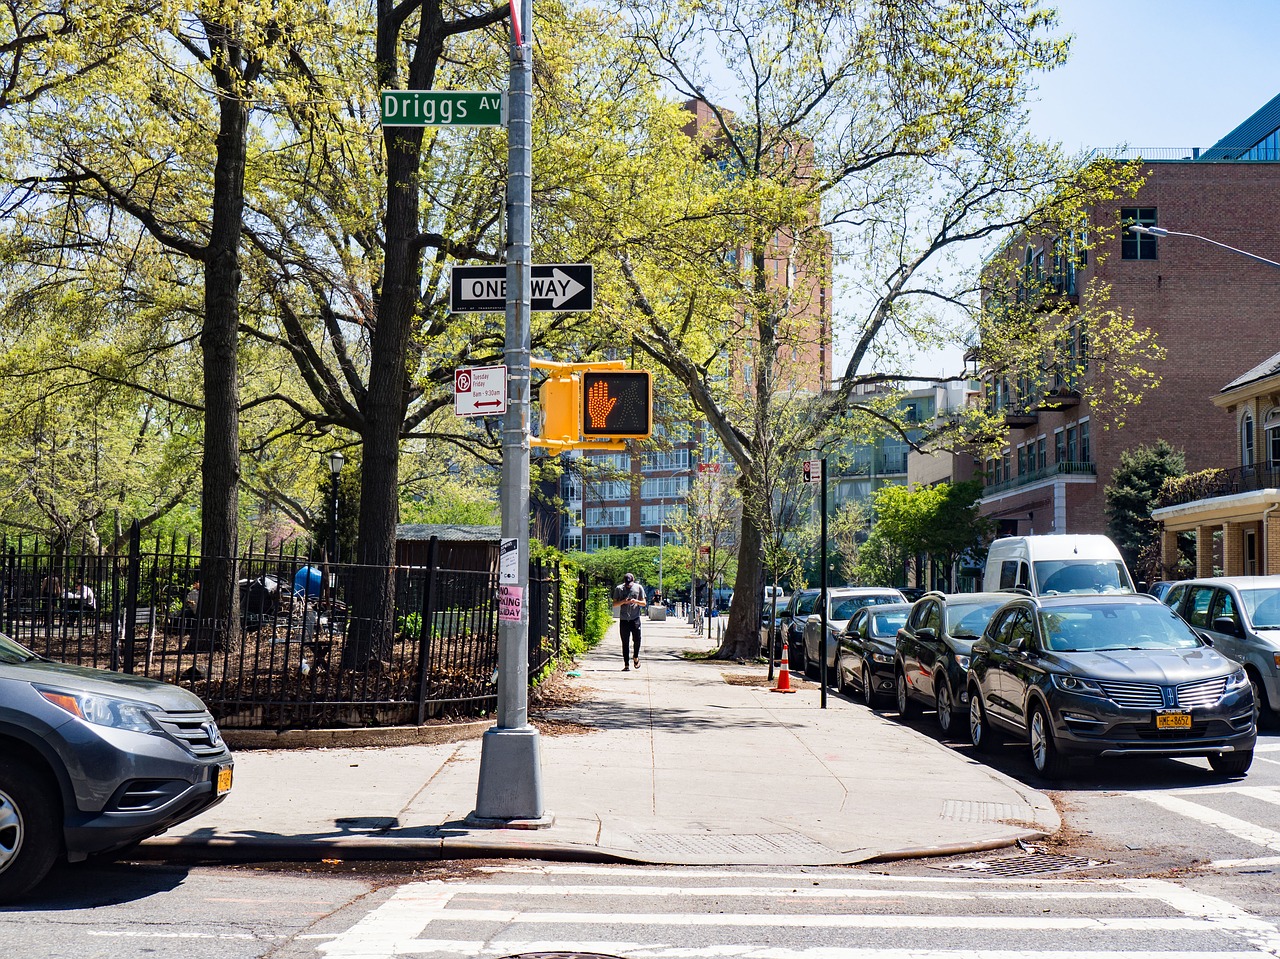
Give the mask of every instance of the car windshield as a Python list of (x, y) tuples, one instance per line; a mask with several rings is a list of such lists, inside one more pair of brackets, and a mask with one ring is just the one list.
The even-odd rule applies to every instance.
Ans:
[(1117, 650), (1187, 649), (1204, 645), (1191, 629), (1171, 608), (1152, 602), (1126, 604), (1099, 603), (1052, 607), (1038, 612), (1047, 649), (1058, 652), (1091, 652)]
[(12, 665), (34, 661), (40, 658), (7, 636), (0, 634), (0, 663)]
[(905, 625), (909, 611), (905, 610), (900, 612), (876, 613), (870, 613), (870, 631), (874, 636), (883, 637), (896, 635), (897, 631)]
[(1034, 566), (1040, 593), (1046, 595), (1069, 593), (1096, 593), (1131, 590), (1130, 582), (1122, 563), (1118, 561), (1053, 560), (1036, 562)]
[(901, 602), (898, 597), (886, 595), (866, 595), (862, 596), (840, 598), (834, 599), (830, 619), (839, 621), (850, 620), (856, 613), (860, 609), (867, 606), (882, 605)]
[(1241, 589), (1240, 594), (1242, 604), (1248, 612), (1249, 618), (1257, 629), (1280, 629), (1280, 588), (1270, 587), (1271, 588)]
[(971, 639), (979, 638), (995, 611), (1001, 607), (1006, 600), (1002, 599), (982, 604), (949, 604), (946, 611), (947, 631), (952, 637)]

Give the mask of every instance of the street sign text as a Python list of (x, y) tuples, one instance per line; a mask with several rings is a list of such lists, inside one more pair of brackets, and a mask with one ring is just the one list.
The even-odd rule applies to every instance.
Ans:
[[(530, 266), (531, 311), (591, 311), (593, 304), (593, 266), (589, 264), (534, 264)], [(465, 312), (503, 312), (506, 307), (506, 265), (490, 266), (456, 266), (451, 269), (450, 286), (450, 311), (454, 313)]]
[(383, 126), (481, 126), (498, 127), (503, 125), (502, 95), (497, 92), (419, 90), (383, 90), (380, 99), (381, 117)]

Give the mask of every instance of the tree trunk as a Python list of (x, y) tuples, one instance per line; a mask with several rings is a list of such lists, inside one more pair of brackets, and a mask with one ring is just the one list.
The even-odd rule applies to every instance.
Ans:
[(761, 537), (757, 521), (749, 510), (743, 510), (742, 515), (738, 548), (738, 566), (729, 614), (728, 627), (715, 657), (744, 660), (757, 658), (760, 646), (760, 599), (763, 594), (763, 571), (761, 553)]
[(226, 70), (214, 69), (219, 93), (219, 126), (213, 188), (211, 230), (205, 261), (204, 323), (200, 339), (204, 382), (204, 453), (202, 464), (201, 610), (214, 632), (215, 645), (232, 648), (239, 642), (239, 594), (237, 583), (239, 451), (238, 334), (238, 290), (241, 278), (238, 250), (242, 230), (248, 108), (236, 91)]

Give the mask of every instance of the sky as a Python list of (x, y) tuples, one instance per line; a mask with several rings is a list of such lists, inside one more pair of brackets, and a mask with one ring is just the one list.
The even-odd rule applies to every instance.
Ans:
[[(1074, 35), (1070, 62), (1039, 79), (1039, 90), (1029, 104), (1033, 132), (1042, 138), (1060, 141), (1069, 152), (1122, 145), (1133, 147), (1209, 147), (1280, 92), (1280, 0), (1057, 0), (1061, 31)], [(961, 353), (957, 348), (922, 357), (914, 368), (922, 373), (959, 373)], [(837, 342), (836, 371), (842, 370), (842, 355)]]

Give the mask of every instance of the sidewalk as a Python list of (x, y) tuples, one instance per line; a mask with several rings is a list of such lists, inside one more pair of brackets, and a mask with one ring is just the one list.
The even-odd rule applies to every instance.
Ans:
[(641, 670), (623, 671), (617, 626), (580, 665), (581, 702), (554, 711), (539, 739), (545, 811), (554, 824), (537, 830), (467, 828), (462, 821), (475, 807), (481, 741), (387, 747), (244, 751), (236, 753), (235, 787), (222, 805), (143, 844), (150, 858), (249, 859), (538, 857), (547, 859), (654, 863), (819, 865), (986, 849), (1055, 831), (1060, 821), (1047, 797), (904, 726), (832, 693), (823, 712), (816, 683), (801, 683), (795, 695), (772, 693), (765, 682), (766, 666), (684, 660), (680, 653), (709, 647), (683, 621), (645, 622)]

